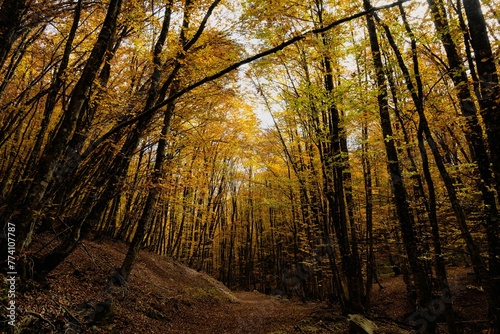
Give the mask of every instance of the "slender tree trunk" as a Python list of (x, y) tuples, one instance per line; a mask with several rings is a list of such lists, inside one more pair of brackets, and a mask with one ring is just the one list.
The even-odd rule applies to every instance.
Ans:
[(446, 265), (441, 245), (439, 227), (437, 216), (435, 190), (433, 180), (430, 171), (427, 153), (424, 146), (423, 130), (421, 125), (418, 131), (418, 143), (422, 158), (422, 166), (429, 193), (428, 209), (429, 221), (431, 226), (436, 272), (439, 282), (440, 296), (445, 308), (445, 313), (449, 334), (455, 334), (459, 333), (456, 325), (449, 283), (447, 278)]
[(1, 5), (0, 10), (0, 69), (2, 68), (7, 58), (9, 52), (13, 44), (19, 35), (20, 27), (23, 15), (26, 9), (26, 0), (4, 0)]
[(74, 132), (77, 120), (83, 105), (90, 91), (99, 68), (102, 63), (108, 43), (114, 32), (118, 15), (120, 11), (121, 4), (121, 0), (111, 0), (108, 7), (107, 14), (97, 40), (88, 59), (80, 77), (72, 92), (69, 104), (63, 115), (62, 121), (55, 136), (47, 146), (39, 164), (26, 198), (19, 198), (19, 194), (13, 194), (13, 198), (11, 198), (7, 201), (13, 204), (15, 214), (9, 219), (17, 226), (18, 236), (17, 246), (21, 252), (30, 242), (36, 220), (37, 211), (43, 208), (43, 198), (48, 187), (54, 177), (61, 158)]
[[(474, 50), (480, 89), (479, 103), (489, 145), (489, 150), (496, 187), (496, 192), (500, 195), (500, 152), (497, 147), (500, 141), (500, 85), (493, 54), (487, 32), (486, 24), (481, 9), (481, 3), (477, 0), (464, 0), (464, 7), (469, 23), (469, 28), (472, 46)], [(490, 189), (490, 182), (483, 179), (481, 186), (485, 200), (486, 228), (489, 250), (489, 269), (491, 289), (491, 297), (489, 310), (490, 328), (500, 334), (500, 231), (498, 210), (496, 206), (494, 193)]]
[[(361, 270), (361, 264), (357, 241), (357, 237), (353, 219), (353, 202), (350, 181), (350, 175), (348, 171), (348, 155), (345, 134), (341, 121), (341, 116), (340, 112), (334, 103), (330, 102), (326, 107), (329, 114), (329, 137), (330, 145), (329, 154), (326, 160), (327, 176), (332, 175), (328, 178), (333, 184), (333, 192), (328, 196), (334, 196), (330, 201), (330, 214), (339, 247), (341, 258), (342, 270), (347, 279), (347, 288), (349, 296), (346, 305), (345, 313), (365, 313), (362, 300), (364, 296), (364, 288)], [(333, 71), (331, 58), (325, 54), (322, 59), (323, 71), (323, 82), (328, 100), (332, 98), (334, 91)], [(323, 1), (316, 1), (316, 7), (319, 25), (323, 26)], [(319, 37), (324, 48), (329, 48), (328, 38), (325, 33), (320, 33)]]
[(486, 147), (482, 129), (479, 123), (477, 113), (469, 87), (469, 83), (464, 65), (451, 35), (449, 26), (442, 0), (427, 0), (435, 27), (446, 53), (449, 66), (449, 73), (457, 92), (457, 96), (460, 102), (460, 107), (461, 113), (465, 116), (467, 129), (465, 135), (472, 148), (471, 157), (477, 162), (479, 171), (481, 178), (487, 187), (491, 187), (493, 183), (493, 178), (490, 171), (490, 161)]
[[(429, 129), (427, 123), (423, 110), (423, 97), (422, 84), (420, 80), (417, 55), (416, 54), (416, 43), (412, 33), (406, 21), (406, 17), (404, 11), (402, 11), (403, 16), (407, 30), (412, 38), (412, 48), (415, 74), (417, 85), (417, 89), (415, 89), (408, 70), (403, 60), (402, 56), (393, 39), (390, 31), (387, 25), (383, 24), (390, 43), (397, 57), (399, 65), (404, 75), (407, 86), (418, 111), (420, 119), (420, 124), (418, 134), (419, 147), (422, 157), (424, 173), (429, 189), (429, 204), (425, 203), (429, 214), (429, 219), (431, 224), (436, 262), (436, 268), (440, 282), (440, 288), (449, 291), (446, 274), (445, 265), (442, 256), (436, 212), (436, 205), (433, 182), (429, 171), (427, 154), (423, 145), (423, 134), (424, 130), (429, 137), (428, 140), (433, 148), (435, 159), (439, 159), (438, 165), (444, 166)], [(451, 333), (457, 333), (457, 331), (453, 315), (450, 297), (450, 302), (445, 305), (448, 327)], [(475, 249), (475, 245), (470, 245)], [(447, 175), (444, 178), (449, 179)], [(447, 170), (443, 171), (447, 174)], [(454, 188), (450, 190), (454, 192)]]
[[(397, 214), (401, 228), (410, 266), (415, 283), (417, 296), (417, 306), (425, 308), (432, 298), (432, 289), (421, 260), (421, 253), (415, 230), (415, 224), (408, 205), (406, 190), (403, 182), (403, 178), (396, 147), (394, 141), (387, 97), (387, 88), (375, 23), (370, 13), (366, 17), (373, 60), (376, 72), (376, 79), (378, 90), (378, 100), (381, 124), (384, 141), (388, 162), (388, 168), (395, 201)], [(369, 11), (372, 7), (368, 0), (364, 0), (364, 8)]]
[[(150, 119), (144, 119), (129, 133), (121, 150), (121, 154), (117, 155), (111, 164), (112, 168), (108, 171), (102, 172), (95, 182), (106, 184), (105, 189), (97, 200), (95, 199), (89, 203), (95, 202), (85, 209), (92, 218), (85, 223), (74, 227), (73, 235), (77, 236), (65, 241), (42, 261), (47, 268), (50, 262), (50, 270), (43, 268), (41, 269), (46, 273), (53, 269), (66, 257), (73, 251), (77, 243), (90, 231), (92, 227), (89, 223), (94, 224), (102, 214), (102, 212), (106, 209), (108, 201), (116, 195), (115, 192), (122, 182), (128, 169), (131, 157), (140, 140), (140, 136), (149, 123)], [(152, 75), (153, 78), (146, 103), (146, 109), (154, 104), (157, 97), (158, 85), (160, 78), (160, 54), (166, 39), (170, 25), (170, 15), (169, 8), (165, 14), (164, 23), (162, 27), (162, 31), (155, 46), (154, 55), (155, 68)], [(84, 228), (85, 232), (77, 230)], [(146, 204), (152, 205), (153, 204), (147, 202)]]
[(153, 218), (155, 206), (160, 194), (160, 188), (162, 180), (162, 170), (166, 154), (167, 141), (166, 137), (169, 132), (170, 125), (175, 105), (172, 103), (167, 106), (164, 118), (163, 127), (161, 133), (161, 137), (158, 143), (154, 168), (150, 187), (144, 208), (131, 244), (126, 255), (119, 272), (123, 280), (128, 281), (132, 269), (136, 261), (145, 236)]
[(367, 120), (364, 120), (362, 127), (362, 160), (363, 176), (365, 192), (365, 209), (366, 231), (367, 248), (366, 253), (367, 260), (366, 271), (366, 283), (364, 301), (364, 306), (366, 310), (369, 307), (372, 288), (374, 278), (376, 278), (376, 269), (374, 249), (373, 228), (373, 197), (372, 180), (370, 159), (368, 155), (369, 150), (368, 137), (368, 131)]
[(420, 119), (420, 127), (426, 137), (429, 146), (434, 156), (435, 162), (442, 177), (458, 222), (458, 224), (476, 266), (476, 271), (484, 273), (482, 275), (484, 278), (485, 269), (481, 259), (479, 248), (473, 239), (468, 228), (465, 214), (460, 203), (451, 177), (447, 171), (437, 145), (431, 132), (424, 112), (423, 97), (423, 88), (419, 75), (418, 60), (416, 56), (416, 46), (413, 46), (414, 57), (413, 55), (415, 75), (417, 82), (417, 87), (413, 83), (409, 71), (387, 25), (383, 24), (385, 30), (392, 48), (396, 55), (398, 63), (404, 75), (407, 88), (411, 95)]
[[(495, 178), (497, 194), (500, 194), (500, 152), (497, 148), (500, 141), (500, 86), (496, 66), (496, 59), (493, 54), (487, 31), (486, 23), (481, 8), (481, 4), (479, 0), (463, 0), (464, 7), (469, 24), (469, 31), (471, 39), (471, 44), (474, 51), (474, 56), (478, 74), (479, 84), (481, 94), (478, 99), (490, 149), (490, 156)], [(497, 257), (500, 253), (496, 253)], [(496, 233), (498, 233), (498, 227)]]
[[(37, 163), (39, 156), (42, 152), (41, 150), (50, 122), (54, 109), (56, 105), (57, 97), (64, 83), (64, 78), (68, 66), (72, 48), (72, 45), (75, 38), (78, 26), (80, 20), (82, 0), (79, 0), (76, 6), (73, 21), (64, 49), (60, 65), (53, 81), (49, 89), (49, 92), (47, 96), (41, 126), (39, 131), (29, 160), (23, 177), (28, 179), (36, 168)], [(21, 182), (23, 187), (26, 192), (29, 188), (26, 182)], [(21, 196), (25, 197), (26, 193)], [(21, 189), (16, 190), (21, 192)]]
[[(489, 273), (482, 269), (481, 277), (489, 281), (487, 289), (489, 305), (490, 327), (496, 331), (500, 331), (500, 276), (499, 253), (500, 249), (498, 213), (494, 196), (492, 192), (493, 178), (490, 171), (490, 159), (487, 153), (482, 131), (477, 118), (477, 113), (468, 86), (468, 82), (464, 67), (450, 34), (443, 4), (440, 0), (428, 0), (436, 29), (439, 34), (446, 52), (452, 74), (452, 79), (458, 92), (463, 115), (467, 117), (467, 123), (470, 133), (466, 135), (474, 150), (481, 179), (480, 187), (486, 207), (488, 240), (491, 266)], [(479, 76), (481, 96), (478, 98), (487, 134), (497, 193), (500, 188), (499, 184), (500, 176), (500, 153), (495, 149), (498, 144), (500, 127), (500, 114), (498, 98), (500, 91), (497, 74), (479, 1), (473, 0), (465, 0), (464, 5), (468, 19), (472, 46), (475, 52), (476, 64)]]

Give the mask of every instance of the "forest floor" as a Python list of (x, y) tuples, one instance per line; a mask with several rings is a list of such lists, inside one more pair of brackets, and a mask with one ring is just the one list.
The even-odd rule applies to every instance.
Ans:
[[(16, 295), (17, 315), (16, 333), (201, 333), (228, 333), (275, 334), (298, 333), (347, 333), (348, 321), (341, 315), (337, 306), (319, 302), (301, 302), (254, 292), (234, 292), (206, 274), (195, 271), (172, 260), (143, 250), (129, 282), (125, 287), (112, 286), (108, 283), (114, 269), (119, 266), (128, 248), (124, 243), (105, 239), (99, 242), (86, 241), (42, 283), (31, 281)], [(410, 327), (405, 324), (411, 313), (411, 306), (406, 300), (405, 286), (401, 276), (382, 278), (383, 289), (374, 286), (373, 297), (373, 308), (369, 316), (378, 326), (376, 333), (411, 333)], [(465, 333), (481, 333), (482, 319), (486, 319), (484, 294), (468, 273), (470, 269), (450, 268), (450, 279), (458, 320), (465, 324)], [(2, 321), (0, 332), (10, 328)], [(0, 301), (5, 305), (5, 295)], [(439, 324), (438, 328), (445, 328), (444, 324)]]

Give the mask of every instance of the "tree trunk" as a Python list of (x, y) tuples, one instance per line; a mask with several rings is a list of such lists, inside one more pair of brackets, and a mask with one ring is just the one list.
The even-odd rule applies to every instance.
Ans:
[(369, 156), (368, 131), (367, 120), (364, 120), (362, 127), (362, 154), (361, 158), (362, 162), (364, 187), (365, 193), (365, 210), (366, 232), (366, 238), (367, 242), (366, 253), (367, 260), (366, 269), (366, 283), (364, 301), (364, 305), (365, 309), (369, 309), (373, 280), (377, 278), (374, 249), (373, 228), (373, 193), (372, 184), (371, 165)]
[[(76, 6), (73, 21), (64, 49), (61, 61), (59, 67), (51, 85), (47, 96), (41, 125), (29, 160), (28, 159), (27, 167), (24, 173), (24, 178), (28, 180), (36, 168), (39, 157), (39, 155), (42, 151), (41, 149), (45, 138), (56, 103), (58, 94), (64, 83), (64, 77), (66, 70), (67, 70), (72, 49), (72, 45), (75, 38), (78, 26), (80, 20), (82, 0), (79, 0)], [(20, 187), (24, 188), (24, 192), (28, 191), (29, 188), (25, 181), (20, 183), (25, 183)], [(24, 198), (27, 194), (23, 193), (22, 198)], [(21, 192), (21, 189), (16, 190)]]
[(17, 246), (20, 252), (29, 244), (33, 232), (36, 219), (37, 211), (43, 208), (43, 198), (48, 187), (54, 177), (61, 158), (74, 132), (77, 120), (84, 102), (87, 97), (104, 57), (108, 43), (114, 32), (118, 15), (120, 10), (122, 0), (111, 0), (108, 7), (107, 14), (97, 40), (88, 59), (80, 77), (73, 90), (67, 110), (64, 112), (62, 121), (57, 132), (52, 140), (47, 146), (39, 164), (26, 198), (20, 198), (19, 194), (15, 194), (8, 201), (13, 204), (14, 210), (11, 218), (12, 222), (17, 225), (18, 237)]
[[(462, 112), (467, 118), (467, 124), (471, 134), (466, 134), (474, 150), (481, 178), (480, 186), (486, 207), (488, 240), (490, 260), (490, 273), (483, 271), (481, 277), (488, 280), (487, 288), (489, 306), (490, 328), (500, 332), (500, 269), (499, 250), (500, 252), (498, 214), (494, 195), (491, 191), (493, 183), (493, 178), (489, 169), (490, 165), (490, 159), (487, 154), (481, 127), (478, 122), (476, 111), (468, 86), (468, 82), (464, 67), (455, 45), (450, 35), (443, 5), (441, 1), (427, 0), (433, 16), (433, 20), (444, 46), (452, 74), (452, 79), (458, 91)], [(465, 0), (464, 5), (469, 22), (469, 28), (472, 46), (475, 52), (476, 64), (480, 82), (481, 95), (478, 99), (487, 134), (497, 193), (500, 188), (500, 154), (496, 148), (498, 144), (500, 127), (500, 112), (498, 98), (500, 94), (500, 88), (486, 28), (479, 1), (473, 0)]]
[(143, 211), (131, 244), (126, 255), (119, 272), (124, 281), (128, 281), (130, 274), (138, 256), (141, 246), (154, 214), (155, 205), (160, 194), (160, 190), (162, 179), (162, 170), (166, 154), (167, 141), (166, 137), (169, 132), (170, 125), (175, 105), (172, 103), (167, 106), (164, 118), (163, 127), (161, 133), (161, 137), (158, 144), (153, 174), (151, 178), (151, 184)]
[[(464, 7), (469, 24), (469, 32), (478, 74), (480, 91), (481, 95), (478, 96), (481, 113), (483, 119), (489, 145), (491, 162), (493, 168), (496, 184), (497, 193), (500, 194), (500, 150), (496, 149), (500, 141), (500, 85), (495, 63), (496, 60), (493, 54), (487, 31), (486, 23), (481, 8), (481, 4), (479, 0), (463, 0)], [(495, 255), (500, 255), (500, 252)]]
[[(469, 28), (472, 46), (474, 50), (480, 89), (479, 103), (489, 145), (489, 150), (496, 187), (497, 194), (500, 194), (500, 152), (497, 147), (500, 140), (500, 87), (498, 75), (496, 69), (495, 60), (488, 37), (486, 24), (481, 9), (481, 3), (477, 0), (464, 0), (464, 6), (469, 23)], [(491, 302), (489, 313), (491, 321), (490, 328), (500, 332), (500, 231), (498, 210), (495, 204), (495, 197), (490, 188), (490, 182), (483, 182), (481, 186), (485, 198), (486, 228), (489, 250), (489, 271), (491, 283)]]
[[(330, 218), (336, 234), (340, 253), (342, 270), (347, 280), (347, 290), (349, 295), (343, 311), (347, 313), (365, 313), (363, 305), (364, 287), (361, 269), (361, 265), (353, 216), (353, 204), (350, 175), (348, 171), (348, 154), (344, 129), (341, 123), (341, 113), (332, 101), (325, 106), (328, 111), (329, 148), (325, 162), (326, 174), (329, 182), (333, 184), (333, 192), (326, 196), (331, 196), (330, 203)], [(327, 99), (332, 99), (334, 92), (333, 70), (331, 58), (326, 54), (322, 56), (323, 74), (323, 83)], [(316, 7), (319, 25), (323, 27), (323, 1), (316, 1)], [(329, 44), (325, 32), (319, 35), (323, 47), (328, 48)]]
[[(376, 81), (378, 89), (378, 99), (380, 118), (383, 136), (388, 162), (388, 168), (395, 201), (397, 214), (401, 228), (410, 266), (415, 283), (417, 296), (417, 306), (426, 308), (432, 297), (431, 293), (432, 289), (424, 268), (421, 258), (422, 254), (419, 248), (417, 237), (414, 229), (415, 225), (408, 204), (406, 190), (403, 182), (403, 178), (396, 147), (394, 142), (391, 121), (389, 111), (387, 88), (375, 23), (370, 13), (366, 17), (373, 60), (376, 72)], [(371, 5), (368, 0), (364, 0), (364, 6), (366, 10), (371, 10)]]
[(446, 270), (446, 265), (443, 252), (441, 246), (439, 227), (437, 216), (435, 190), (433, 180), (430, 171), (427, 153), (424, 146), (424, 141), (422, 128), (420, 125), (418, 132), (418, 143), (422, 158), (422, 166), (429, 193), (429, 201), (427, 205), (429, 220), (431, 226), (436, 272), (437, 277), (439, 281), (439, 287), (441, 295), (441, 301), (443, 301), (445, 309), (445, 313), (449, 334), (457, 334), (458, 330), (456, 325), (451, 296), (451, 293)]
[(4, 0), (1, 5), (0, 10), (0, 69), (2, 68), (7, 58), (9, 52), (14, 42), (19, 36), (20, 27), (23, 15), (26, 9), (26, 0)]

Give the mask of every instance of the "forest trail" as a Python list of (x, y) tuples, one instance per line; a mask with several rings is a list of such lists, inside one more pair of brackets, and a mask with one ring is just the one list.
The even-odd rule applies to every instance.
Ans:
[[(348, 320), (340, 314), (338, 306), (329, 305), (323, 302), (302, 302), (277, 296), (271, 296), (256, 292), (232, 291), (218, 281), (202, 272), (191, 269), (169, 258), (142, 250), (138, 262), (127, 287), (109, 286), (109, 278), (124, 256), (128, 246), (124, 243), (107, 239), (97, 241), (86, 241), (42, 283), (33, 281), (18, 295), (18, 327), (30, 328), (30, 333), (117, 333), (124, 334), (151, 333), (238, 334), (347, 333)], [(400, 276), (386, 278), (383, 282), (385, 289), (374, 288), (374, 305), (372, 314), (380, 329), (379, 333), (410, 333), (403, 324), (408, 307), (404, 293), (404, 284)], [(474, 319), (482, 319), (484, 314), (471, 314), (470, 306), (477, 292), (466, 288), (464, 279), (473, 282), (466, 270), (457, 268), (451, 271), (451, 283), (460, 287), (458, 300), (462, 299), (467, 309), (457, 306), (457, 311)], [(102, 322), (91, 321), (98, 306), (110, 300), (112, 312), (104, 316)], [(37, 240), (43, 252), (48, 239)]]
[[(98, 241), (86, 241), (43, 283), (33, 281), (18, 297), (19, 307), (18, 326), (30, 328), (33, 333), (57, 333), (67, 331), (71, 333), (202, 333), (250, 333), (254, 334), (305, 333), (332, 333), (331, 329), (321, 320), (319, 314), (325, 311), (326, 303), (304, 303), (276, 296), (270, 296), (257, 292), (233, 292), (218, 281), (202, 272), (198, 272), (172, 260), (147, 251), (141, 251), (138, 263), (132, 274), (130, 282), (126, 287), (109, 286), (110, 273), (119, 265), (127, 249), (125, 243), (106, 239)], [(112, 299), (112, 315), (95, 324), (90, 321), (98, 304)], [(341, 317), (335, 331), (341, 333), (348, 323)], [(38, 240), (40, 246), (46, 244), (47, 240)]]
[[(291, 333), (295, 332), (322, 333), (330, 333), (332, 331), (322, 330), (320, 321), (315, 322), (310, 316), (319, 309), (321, 305), (314, 303), (302, 304), (267, 296), (257, 292), (235, 292), (234, 294), (236, 301), (229, 304), (225, 304), (213, 309), (207, 309), (203, 317), (193, 319), (195, 324), (192, 329), (192, 332), (203, 333), (260, 333), (264, 334), (273, 333)], [(174, 332), (182, 333), (186, 328)]]

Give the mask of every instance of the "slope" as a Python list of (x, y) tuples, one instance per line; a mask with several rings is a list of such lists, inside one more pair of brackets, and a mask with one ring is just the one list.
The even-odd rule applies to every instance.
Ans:
[[(265, 295), (255, 292), (232, 292), (221, 283), (203, 273), (197, 272), (168, 258), (141, 250), (140, 258), (126, 287), (110, 286), (109, 278), (124, 258), (127, 247), (123, 242), (105, 239), (100, 241), (86, 241), (58, 268), (43, 283), (32, 281), (20, 291), (16, 302), (18, 315), (16, 332), (37, 333), (170, 333), (282, 333), (299, 330), (320, 333), (322, 323), (310, 316), (322, 306), (315, 303), (303, 304)], [(344, 320), (339, 326), (347, 325)]]

